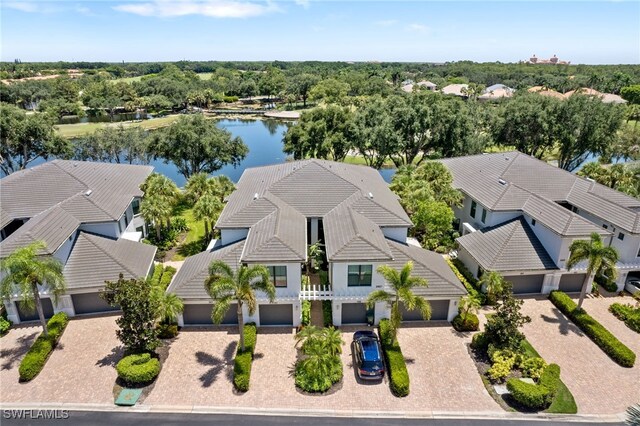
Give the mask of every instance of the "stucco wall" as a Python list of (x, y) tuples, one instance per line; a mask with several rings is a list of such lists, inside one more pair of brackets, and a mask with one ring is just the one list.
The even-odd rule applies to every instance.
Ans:
[(395, 241), (402, 242), (402, 243), (406, 242), (408, 228), (402, 227), (382, 227), (381, 230), (384, 236)]
[(240, 229), (221, 229), (221, 245), (225, 246), (230, 244), (244, 239), (247, 237), (249, 229), (247, 228)]

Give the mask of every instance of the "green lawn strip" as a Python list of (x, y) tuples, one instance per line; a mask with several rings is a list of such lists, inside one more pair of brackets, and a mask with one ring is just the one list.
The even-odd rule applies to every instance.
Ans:
[(549, 297), (552, 303), (572, 321), (597, 345), (615, 362), (624, 367), (633, 367), (636, 358), (636, 354), (619, 340), (601, 324), (587, 313), (584, 309), (579, 309), (576, 304), (566, 293), (559, 291), (552, 291)]
[(249, 390), (250, 378), (252, 364), (257, 338), (257, 328), (255, 323), (249, 323), (244, 325), (245, 350), (243, 352), (239, 344), (238, 346), (234, 363), (233, 378), (233, 382), (236, 389), (241, 392), (245, 392)]
[(182, 260), (187, 257), (199, 253), (205, 249), (203, 240), (205, 236), (204, 222), (195, 220), (192, 208), (181, 209), (178, 216), (186, 220), (189, 230), (184, 241), (180, 245), (176, 253), (171, 260), (176, 261)]
[[(573, 414), (577, 413), (577, 407), (573, 395), (560, 378), (556, 392), (551, 404), (544, 412), (550, 413), (567, 414)], [(521, 347), (524, 353), (528, 357), (535, 357), (542, 358), (532, 345), (526, 339), (521, 342)]]
[(124, 127), (139, 127), (146, 130), (152, 130), (168, 126), (179, 118), (179, 113), (167, 116), (155, 118), (148, 120), (136, 121), (110, 122), (88, 123), (62, 124), (54, 126), (58, 134), (63, 137), (69, 139), (84, 136), (95, 132), (98, 130), (109, 127), (113, 127), (122, 125)]
[(50, 355), (57, 345), (69, 321), (67, 314), (63, 312), (59, 312), (50, 318), (47, 324), (48, 335), (40, 334), (20, 363), (19, 370), (20, 381), (29, 381), (36, 377), (43, 368)]

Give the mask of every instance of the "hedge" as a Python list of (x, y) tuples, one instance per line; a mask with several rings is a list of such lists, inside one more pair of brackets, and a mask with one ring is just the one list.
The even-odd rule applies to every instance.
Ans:
[(144, 353), (142, 354), (136, 354), (127, 356), (121, 359), (116, 366), (118, 377), (126, 383), (134, 385), (149, 383), (157, 377), (161, 368), (159, 360), (148, 353)]
[(19, 367), (19, 373), (20, 381), (29, 381), (38, 375), (44, 366), (49, 356), (57, 344), (69, 321), (67, 314), (63, 312), (60, 312), (51, 317), (47, 323), (48, 335), (40, 334), (22, 360)]
[(168, 267), (165, 267), (160, 280), (159, 284), (162, 288), (166, 290), (171, 282), (172, 279), (176, 272), (175, 268), (170, 266), (166, 266)]
[(547, 408), (552, 402), (560, 382), (560, 367), (556, 364), (550, 364), (543, 372), (538, 383), (536, 384), (527, 383), (517, 378), (512, 378), (507, 381), (507, 387), (513, 399), (525, 407), (537, 410)]
[(240, 345), (238, 347), (234, 363), (234, 373), (233, 382), (235, 387), (238, 391), (245, 392), (249, 390), (250, 376), (252, 363), (257, 337), (257, 328), (255, 323), (249, 323), (244, 325), (244, 330), (245, 350), (242, 352)]
[(0, 316), (0, 336), (2, 336), (7, 333), (12, 324), (9, 320), (5, 318)]
[(379, 327), (380, 338), (387, 365), (390, 382), (390, 387), (393, 394), (398, 397), (403, 397), (408, 395), (410, 390), (410, 381), (404, 357), (397, 341), (391, 341), (389, 319), (381, 319)]
[(452, 324), (455, 330), (462, 332), (469, 331), (477, 331), (479, 328), (479, 319), (475, 314), (471, 313), (467, 313), (464, 317), (460, 314), (456, 315), (453, 320)]
[(323, 326), (325, 327), (329, 327), (333, 326), (332, 304), (332, 300), (323, 300), (322, 302), (323, 316)]
[(487, 303), (486, 295), (478, 290), (477, 280), (458, 258), (454, 259), (446, 258), (446, 260), (452, 270), (457, 277), (464, 285), (468, 293), (479, 300), (483, 305)]
[(575, 302), (566, 294), (560, 291), (552, 291), (549, 298), (556, 307), (566, 315), (595, 343), (613, 360), (620, 365), (626, 367), (633, 367), (637, 355), (621, 342), (603, 326), (593, 318), (583, 309), (578, 308)]
[(156, 328), (158, 331), (158, 337), (162, 339), (168, 339), (176, 337), (178, 333), (178, 325), (174, 324), (165, 324), (161, 323), (156, 326)]
[(153, 273), (151, 278), (151, 282), (153, 286), (159, 284), (164, 268), (162, 264), (155, 264)]
[(609, 307), (609, 311), (614, 314), (617, 318), (624, 322), (629, 328), (638, 333), (640, 333), (640, 308), (635, 308), (630, 305), (623, 305), (618, 303), (614, 303)]
[(308, 300), (303, 300), (302, 302), (301, 313), (301, 325), (304, 326), (309, 326), (311, 322), (311, 302)]

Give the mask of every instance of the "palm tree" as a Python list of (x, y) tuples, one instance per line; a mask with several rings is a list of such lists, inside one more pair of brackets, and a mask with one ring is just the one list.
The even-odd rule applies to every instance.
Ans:
[(185, 190), (187, 194), (195, 204), (201, 197), (208, 193), (213, 193), (215, 184), (213, 180), (209, 178), (208, 173), (201, 172), (190, 176), (185, 186)]
[(504, 290), (505, 285), (505, 281), (503, 277), (499, 272), (495, 271), (490, 271), (485, 273), (480, 277), (479, 283), (486, 293), (490, 300), (495, 302), (497, 298)]
[(205, 289), (214, 302), (212, 313), (212, 321), (217, 324), (221, 323), (232, 302), (237, 302), (237, 311), (241, 350), (245, 351), (244, 338), (244, 321), (242, 307), (246, 302), (250, 316), (254, 314), (257, 308), (256, 290), (265, 292), (271, 304), (275, 299), (275, 287), (269, 277), (268, 269), (263, 265), (256, 265), (250, 266), (242, 265), (234, 272), (230, 266), (219, 259), (211, 263), (209, 267), (209, 276), (204, 282)]
[(315, 243), (308, 246), (307, 255), (307, 261), (305, 265), (307, 277), (309, 278), (312, 266), (318, 267), (322, 267), (323, 257), (324, 253), (323, 246), (319, 241)]
[(474, 296), (469, 294), (461, 298), (460, 301), (459, 308), (461, 317), (466, 321), (467, 314), (477, 314), (481, 306), (480, 301)]
[(222, 209), (222, 205), (218, 199), (212, 194), (206, 193), (196, 203), (193, 208), (194, 218), (199, 221), (203, 219), (205, 228), (205, 236), (210, 238), (209, 224), (210, 220), (213, 220), (219, 213)]
[(566, 263), (567, 270), (570, 270), (579, 263), (583, 261), (587, 261), (587, 272), (581, 290), (578, 305), (578, 309), (582, 306), (588, 287), (593, 281), (596, 275), (602, 274), (607, 275), (612, 279), (617, 278), (617, 273), (616, 264), (619, 258), (617, 250), (613, 247), (609, 246), (605, 246), (599, 234), (593, 232), (590, 237), (590, 240), (576, 240), (571, 243), (570, 248), (570, 256)]
[(146, 222), (153, 222), (155, 228), (157, 240), (161, 241), (161, 219), (169, 214), (171, 210), (169, 206), (159, 197), (155, 196), (150, 196), (143, 198), (143, 199), (140, 205), (140, 211)]
[(159, 218), (166, 220), (167, 227), (171, 227), (171, 215), (173, 212), (173, 207), (176, 203), (180, 194), (180, 193), (176, 185), (172, 180), (165, 176), (157, 173), (153, 173), (147, 177), (147, 178), (141, 187), (146, 196), (150, 196), (158, 198), (167, 206), (167, 210), (164, 210), (165, 213)]
[(223, 175), (219, 175), (211, 178), (212, 182), (213, 180), (214, 192), (219, 198), (221, 202), (224, 202), (226, 198), (235, 190), (235, 185), (227, 176)]
[(38, 286), (45, 287), (53, 297), (54, 305), (58, 303), (60, 296), (66, 292), (66, 284), (63, 272), (63, 266), (61, 262), (51, 256), (41, 256), (37, 254), (46, 248), (46, 244), (40, 240), (25, 247), (17, 249), (5, 259), (0, 260), (0, 269), (4, 275), (0, 283), (0, 294), (5, 300), (9, 300), (16, 290), (19, 292), (23, 304), (29, 309), (33, 309), (34, 305), (37, 310), (39, 318), (43, 328), (44, 336), (48, 335), (47, 324), (44, 315), (41, 301)]
[(174, 293), (167, 293), (160, 284), (154, 284), (151, 289), (151, 297), (157, 301), (157, 320), (167, 324), (172, 324), (176, 322), (178, 315), (184, 311), (184, 304), (181, 298)]
[(405, 307), (409, 310), (413, 310), (417, 309), (421, 312), (423, 319), (428, 320), (431, 316), (431, 307), (428, 301), (423, 297), (415, 294), (412, 289), (416, 287), (425, 287), (429, 284), (425, 278), (410, 276), (413, 269), (413, 263), (409, 261), (398, 271), (386, 265), (379, 266), (377, 270), (385, 279), (392, 288), (392, 293), (385, 290), (376, 290), (370, 293), (366, 303), (369, 310), (378, 302), (386, 302), (389, 306), (391, 310), (390, 326), (391, 340), (395, 341), (398, 329), (402, 320), (402, 315), (400, 309), (400, 302), (404, 303)]

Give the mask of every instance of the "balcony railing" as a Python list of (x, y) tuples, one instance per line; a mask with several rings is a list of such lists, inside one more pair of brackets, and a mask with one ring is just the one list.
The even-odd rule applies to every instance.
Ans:
[(329, 300), (333, 299), (334, 294), (332, 289), (330, 285), (312, 284), (308, 285), (303, 285), (300, 292), (300, 300)]

